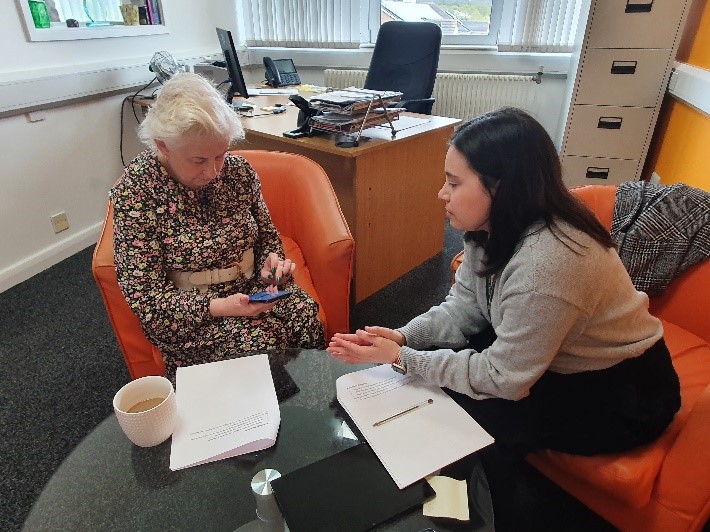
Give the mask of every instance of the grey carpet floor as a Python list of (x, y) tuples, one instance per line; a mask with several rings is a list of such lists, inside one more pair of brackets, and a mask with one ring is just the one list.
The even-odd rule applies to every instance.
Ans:
[(33, 502), (66, 455), (103, 419), (112, 412), (112, 396), (129, 378), (90, 269), (92, 249), (87, 249), (63, 261), (59, 264), (0, 294), (0, 426), (0, 498), (2, 502), (0, 530), (15, 530), (20, 528)]

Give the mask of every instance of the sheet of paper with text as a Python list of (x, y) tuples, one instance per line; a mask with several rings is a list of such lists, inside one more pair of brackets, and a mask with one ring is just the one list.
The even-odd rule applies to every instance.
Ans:
[(450, 397), (441, 388), (427, 383), (418, 376), (400, 374), (391, 369), (391, 365), (380, 365), (340, 376), (336, 382), (337, 398), (353, 420), (397, 485), (403, 488), (492, 443), (494, 439)]

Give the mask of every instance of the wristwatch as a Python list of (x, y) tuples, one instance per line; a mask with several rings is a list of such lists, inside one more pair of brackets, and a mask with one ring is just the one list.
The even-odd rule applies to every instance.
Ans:
[(393, 370), (401, 374), (406, 374), (407, 372), (406, 367), (404, 363), (401, 358), (401, 346), (396, 358), (392, 363), (391, 366)]

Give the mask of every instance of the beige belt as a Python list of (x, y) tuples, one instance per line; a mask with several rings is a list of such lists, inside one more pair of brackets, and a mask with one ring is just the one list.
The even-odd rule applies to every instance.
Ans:
[(224, 283), (240, 278), (248, 278), (253, 275), (254, 267), (254, 258), (253, 247), (244, 252), (242, 260), (227, 268), (206, 270), (197, 272), (183, 271), (169, 271), (167, 274), (168, 278), (181, 290), (191, 290), (196, 289), (201, 292), (205, 292), (209, 285)]

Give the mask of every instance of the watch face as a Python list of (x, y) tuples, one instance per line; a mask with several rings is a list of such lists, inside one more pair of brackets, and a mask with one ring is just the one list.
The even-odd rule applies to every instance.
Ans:
[(406, 370), (404, 366), (400, 364), (394, 363), (392, 363), (391, 366), (393, 370), (401, 374), (406, 374)]

